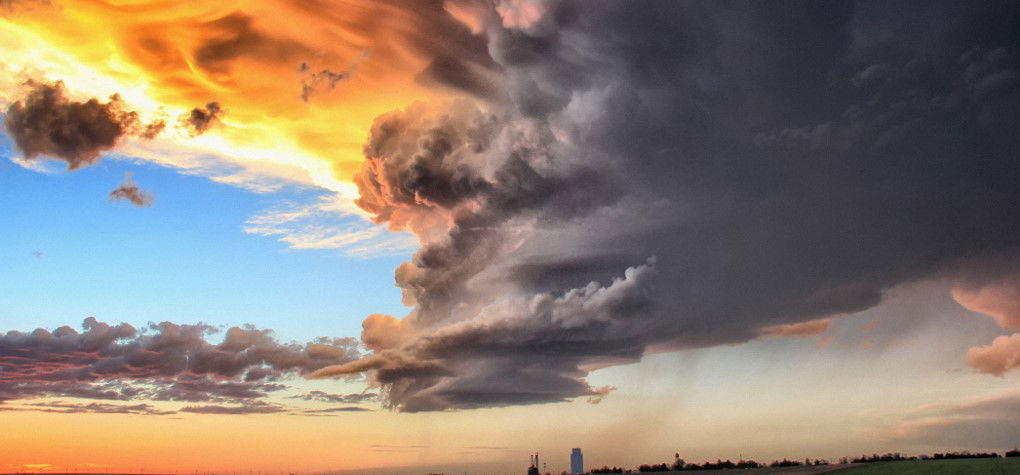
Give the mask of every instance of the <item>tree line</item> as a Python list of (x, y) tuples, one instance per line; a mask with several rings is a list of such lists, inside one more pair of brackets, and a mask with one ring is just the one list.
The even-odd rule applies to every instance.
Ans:
[[(672, 464), (661, 463), (657, 464), (641, 464), (636, 471), (641, 473), (656, 472), (711, 470), (771, 467), (785, 467), (819, 465), (829, 465), (828, 461), (820, 459), (811, 460), (806, 458), (802, 461), (785, 459), (775, 460), (770, 463), (760, 463), (753, 460), (740, 460), (736, 462), (718, 459), (714, 462), (707, 461), (701, 464), (693, 463), (687, 463), (676, 453), (675, 460)], [(900, 453), (894, 453), (863, 455), (851, 458), (845, 456), (837, 461), (841, 464), (883, 462), (921, 460), (965, 459), (980, 458), (998, 458), (1000, 454), (993, 452), (984, 452), (956, 451), (950, 452), (905, 456)], [(634, 473), (636, 470), (604, 466), (590, 470), (590, 474), (611, 474)], [(1020, 457), (1020, 450), (1015, 449), (1007, 452), (1000, 456), (1007, 457)]]

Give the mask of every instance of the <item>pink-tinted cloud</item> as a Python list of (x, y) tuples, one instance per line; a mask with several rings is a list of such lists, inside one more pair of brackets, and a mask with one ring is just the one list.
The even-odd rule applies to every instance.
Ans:
[(1003, 281), (980, 286), (955, 286), (952, 291), (953, 298), (961, 305), (969, 310), (987, 315), (993, 318), (1001, 328), (1020, 328), (1020, 280), (1011, 278)]
[[(1008, 270), (990, 278), (985, 276), (977, 281), (965, 281), (957, 284), (952, 291), (952, 296), (960, 305), (969, 310), (991, 316), (1001, 328), (1020, 329), (1020, 274), (1015, 270)], [(1020, 366), (1020, 333), (998, 336), (988, 346), (978, 346), (970, 348), (966, 355), (966, 363), (973, 368), (982, 373), (1001, 376), (1006, 372)]]
[(905, 412), (892, 423), (876, 429), (875, 435), (885, 439), (923, 443), (952, 444), (963, 447), (1013, 447), (1020, 434), (1020, 394), (1015, 391), (969, 398), (962, 400), (922, 405)]
[(796, 323), (771, 326), (763, 328), (760, 332), (764, 335), (779, 337), (799, 337), (803, 338), (816, 336), (826, 332), (830, 327), (832, 323), (830, 319), (819, 319), (809, 321)]
[(989, 346), (974, 347), (968, 350), (966, 357), (966, 363), (980, 372), (1000, 376), (1010, 370), (1020, 367), (1020, 333), (1015, 333), (1011, 335), (1005, 335), (995, 338)]

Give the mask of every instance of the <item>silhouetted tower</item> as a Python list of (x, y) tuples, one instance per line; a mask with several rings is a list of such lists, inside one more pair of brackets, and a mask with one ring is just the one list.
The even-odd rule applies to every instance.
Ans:
[(579, 475), (584, 473), (583, 458), (582, 452), (580, 448), (573, 448), (571, 452), (570, 459), (571, 474)]
[(530, 457), (531, 461), (530, 465), (528, 469), (527, 475), (540, 475), (538, 465), (539, 461), (538, 460), (538, 454), (536, 453)]

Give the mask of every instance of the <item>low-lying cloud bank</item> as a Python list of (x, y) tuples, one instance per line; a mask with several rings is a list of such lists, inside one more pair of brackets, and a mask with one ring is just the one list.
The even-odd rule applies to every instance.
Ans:
[[(279, 381), (286, 376), (308, 374), (324, 367), (353, 361), (359, 357), (358, 342), (351, 338), (336, 339), (320, 338), (305, 344), (277, 342), (269, 331), (249, 326), (228, 328), (219, 344), (211, 343), (205, 338), (220, 331), (208, 325), (180, 325), (164, 321), (139, 330), (129, 324), (109, 325), (90, 317), (84, 321), (82, 333), (65, 326), (52, 331), (41, 329), (28, 333), (9, 331), (0, 338), (0, 402), (46, 397), (62, 397), (120, 401), (173, 401), (195, 403), (182, 408), (182, 412), (207, 413), (256, 413), (283, 412), (291, 409), (260, 399), (289, 387)], [(103, 412), (105, 406), (45, 406), (54, 410), (80, 410), (84, 412)], [(142, 411), (140, 406), (114, 406), (107, 407), (111, 413), (121, 409), (133, 413)], [(341, 402), (356, 403), (369, 399), (353, 397)]]

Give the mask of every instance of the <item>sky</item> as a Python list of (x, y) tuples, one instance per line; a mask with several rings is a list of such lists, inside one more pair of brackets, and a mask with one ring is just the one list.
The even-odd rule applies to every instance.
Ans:
[(163, 473), (516, 473), (536, 451), (553, 474), (568, 468), (570, 448), (582, 447), (587, 467), (732, 458), (836, 458), (864, 453), (1010, 450), (1020, 443), (1020, 143), (1014, 121), (1020, 111), (1020, 7), (1011, 2), (713, 2), (520, 0), (177, 2), (142, 0), (0, 0), (0, 388), (0, 472)]

